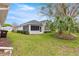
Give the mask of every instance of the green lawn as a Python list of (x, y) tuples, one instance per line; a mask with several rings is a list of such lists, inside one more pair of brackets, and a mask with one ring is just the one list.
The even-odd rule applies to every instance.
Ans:
[(51, 33), (47, 33), (38, 35), (27, 35), (16, 33), (8, 32), (8, 36), (9, 40), (11, 40), (14, 50), (13, 48), (13, 55), (16, 56), (54, 56), (58, 55), (56, 56), (65, 55), (79, 55), (79, 34), (77, 34), (78, 36), (78, 38), (74, 40), (67, 40), (57, 39), (53, 37), (55, 36)]

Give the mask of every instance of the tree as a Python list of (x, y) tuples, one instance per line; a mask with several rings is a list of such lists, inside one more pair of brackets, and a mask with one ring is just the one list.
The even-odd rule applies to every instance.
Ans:
[(56, 29), (56, 31), (57, 29), (60, 34), (64, 32), (62, 31), (68, 31), (70, 33), (71, 31), (72, 33), (75, 28), (76, 21), (75, 18), (78, 14), (79, 12), (78, 13), (79, 4), (69, 4), (59, 3), (57, 4), (49, 4), (46, 6), (41, 8), (41, 13), (45, 16), (47, 16), (48, 20), (52, 20), (53, 17), (55, 17), (54, 22), (54, 26)]
[(11, 24), (3, 24), (3, 27), (12, 26)]
[[(74, 37), (71, 33), (75, 32), (77, 27), (77, 23), (75, 18), (77, 17), (79, 13), (79, 9), (77, 8), (79, 8), (79, 4), (69, 4), (60, 3), (56, 4), (49, 4), (46, 6), (41, 8), (41, 13), (45, 16), (47, 16), (48, 20), (52, 20), (54, 16), (55, 18), (53, 24), (54, 25), (50, 27), (54, 27), (57, 31), (58, 35), (58, 37), (63, 38), (69, 39), (73, 39)], [(68, 32), (68, 34), (63, 33), (65, 32)]]

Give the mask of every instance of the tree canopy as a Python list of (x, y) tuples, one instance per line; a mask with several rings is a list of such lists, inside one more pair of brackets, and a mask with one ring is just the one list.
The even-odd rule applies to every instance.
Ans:
[(3, 24), (3, 27), (12, 26), (11, 24)]
[(48, 20), (52, 20), (54, 16), (55, 18), (53, 24), (54, 22), (53, 26), (54, 24), (54, 28), (58, 29), (58, 31), (62, 31), (60, 32), (67, 30), (65, 31), (74, 32), (76, 23), (76, 19), (75, 19), (79, 14), (79, 4), (75, 3), (73, 4), (59, 3), (54, 4), (50, 3), (46, 6), (41, 7), (40, 13), (44, 16), (47, 16)]

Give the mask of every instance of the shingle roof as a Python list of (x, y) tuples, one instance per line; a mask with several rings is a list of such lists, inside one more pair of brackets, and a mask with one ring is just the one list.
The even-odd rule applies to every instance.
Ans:
[(41, 22), (36, 20), (32, 20), (32, 21), (27, 22), (23, 24), (20, 25), (42, 25), (42, 23)]

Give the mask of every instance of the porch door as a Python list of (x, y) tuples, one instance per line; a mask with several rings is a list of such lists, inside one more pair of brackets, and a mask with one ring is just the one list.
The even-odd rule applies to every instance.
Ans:
[(41, 26), (40, 28), (40, 33), (41, 31)]

